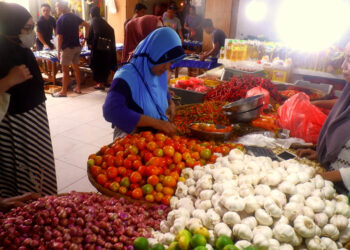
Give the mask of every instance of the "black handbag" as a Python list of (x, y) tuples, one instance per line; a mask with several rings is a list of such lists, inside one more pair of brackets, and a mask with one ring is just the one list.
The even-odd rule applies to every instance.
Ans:
[(112, 40), (107, 38), (102, 37), (98, 37), (96, 47), (97, 50), (104, 51), (109, 51), (112, 47)]

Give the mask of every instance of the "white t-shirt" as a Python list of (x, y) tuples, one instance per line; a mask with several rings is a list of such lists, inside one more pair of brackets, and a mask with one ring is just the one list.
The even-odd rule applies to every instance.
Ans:
[(330, 166), (331, 168), (335, 170), (339, 170), (344, 184), (347, 189), (350, 190), (350, 139), (342, 148), (337, 158)]

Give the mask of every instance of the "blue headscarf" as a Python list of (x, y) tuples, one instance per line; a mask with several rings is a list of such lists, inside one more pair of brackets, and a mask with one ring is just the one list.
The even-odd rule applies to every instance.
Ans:
[(151, 33), (142, 41), (138, 45), (129, 63), (125, 65), (115, 73), (114, 78), (122, 78), (129, 86), (131, 91), (132, 97), (136, 104), (142, 108), (145, 115), (158, 119), (161, 119), (167, 121), (166, 112), (168, 107), (167, 90), (167, 72), (160, 76), (153, 75), (151, 71), (153, 66), (180, 60), (186, 56), (181, 46), (181, 40), (175, 31), (166, 27), (157, 29)]

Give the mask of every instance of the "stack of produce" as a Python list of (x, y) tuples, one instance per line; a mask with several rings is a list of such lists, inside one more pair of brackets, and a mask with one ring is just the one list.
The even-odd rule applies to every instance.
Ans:
[(197, 122), (217, 124), (224, 125), (229, 125), (230, 123), (226, 115), (223, 114), (222, 106), (223, 106), (227, 103), (220, 101), (210, 101), (199, 104), (188, 105), (178, 108), (175, 117), (174, 122), (178, 130), (182, 134), (189, 134), (190, 132), (189, 125), (192, 123)]
[(249, 75), (244, 75), (240, 76), (234, 76), (230, 81), (223, 83), (215, 88), (209, 91), (205, 96), (205, 100), (214, 101), (224, 101), (233, 102), (246, 97), (247, 91), (255, 87), (260, 86), (265, 89), (269, 91), (271, 96), (278, 102), (281, 102), (281, 97), (275, 85), (271, 81), (271, 80), (253, 76)]
[(348, 197), (344, 195), (337, 195), (332, 182), (326, 181), (319, 175), (315, 175), (314, 168), (303, 165), (293, 160), (277, 162), (265, 157), (255, 157), (245, 154), (241, 151), (234, 149), (225, 157), (218, 158), (216, 164), (209, 164), (203, 167), (183, 170), (181, 175), (186, 179), (185, 183), (179, 183), (176, 194), (171, 200), (172, 211), (168, 215), (167, 220), (161, 222), (160, 232), (154, 232), (150, 242), (159, 242), (166, 245), (178, 245), (180, 240), (175, 237), (185, 228), (194, 234), (198, 228), (206, 227), (209, 233), (207, 249), (210, 250), (221, 236), (232, 238), (237, 249), (243, 249), (252, 245), (262, 249), (281, 250), (298, 248), (303, 249), (344, 249), (345, 245), (350, 242), (350, 207), (348, 203)]
[(16, 208), (5, 214), (0, 214), (0, 249), (68, 249), (72, 250), (77, 249), (97, 249), (132, 249), (133, 241), (139, 236), (150, 237), (152, 228), (157, 230), (162, 219), (166, 218), (169, 208), (168, 206), (160, 205), (154, 205), (149, 207), (135, 203), (131, 204), (123, 199), (108, 198), (98, 194), (78, 193), (73, 192), (62, 196), (49, 196), (43, 197), (24, 206)]
[(90, 155), (88, 161), (89, 171), (98, 184), (114, 192), (129, 196), (135, 199), (144, 199), (149, 202), (159, 202), (168, 205), (171, 197), (175, 192), (177, 182), (180, 180), (179, 175), (184, 168), (188, 167), (192, 168), (197, 165), (204, 165), (207, 163), (215, 163), (217, 156), (213, 153), (220, 153), (226, 156), (231, 149), (237, 146), (234, 144), (227, 144), (215, 145), (214, 142), (202, 142), (198, 140), (177, 136), (169, 137), (161, 133), (154, 134), (148, 130), (139, 134), (128, 135), (123, 138), (118, 138), (110, 147), (106, 146), (102, 147), (98, 155), (94, 154)]
[(207, 86), (204, 85), (204, 81), (198, 78), (192, 77), (190, 79), (182, 80), (177, 80), (173, 87), (183, 89), (190, 90), (198, 92), (204, 93), (208, 92), (211, 88)]

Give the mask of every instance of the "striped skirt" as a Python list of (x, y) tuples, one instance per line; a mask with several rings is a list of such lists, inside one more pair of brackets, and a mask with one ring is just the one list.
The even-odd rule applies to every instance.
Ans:
[(51, 140), (46, 109), (45, 102), (30, 111), (20, 114), (13, 115), (7, 114), (0, 123), (0, 197), (5, 198), (20, 195), (26, 192), (34, 192), (43, 195), (51, 195), (57, 193), (57, 186), (54, 160)]

